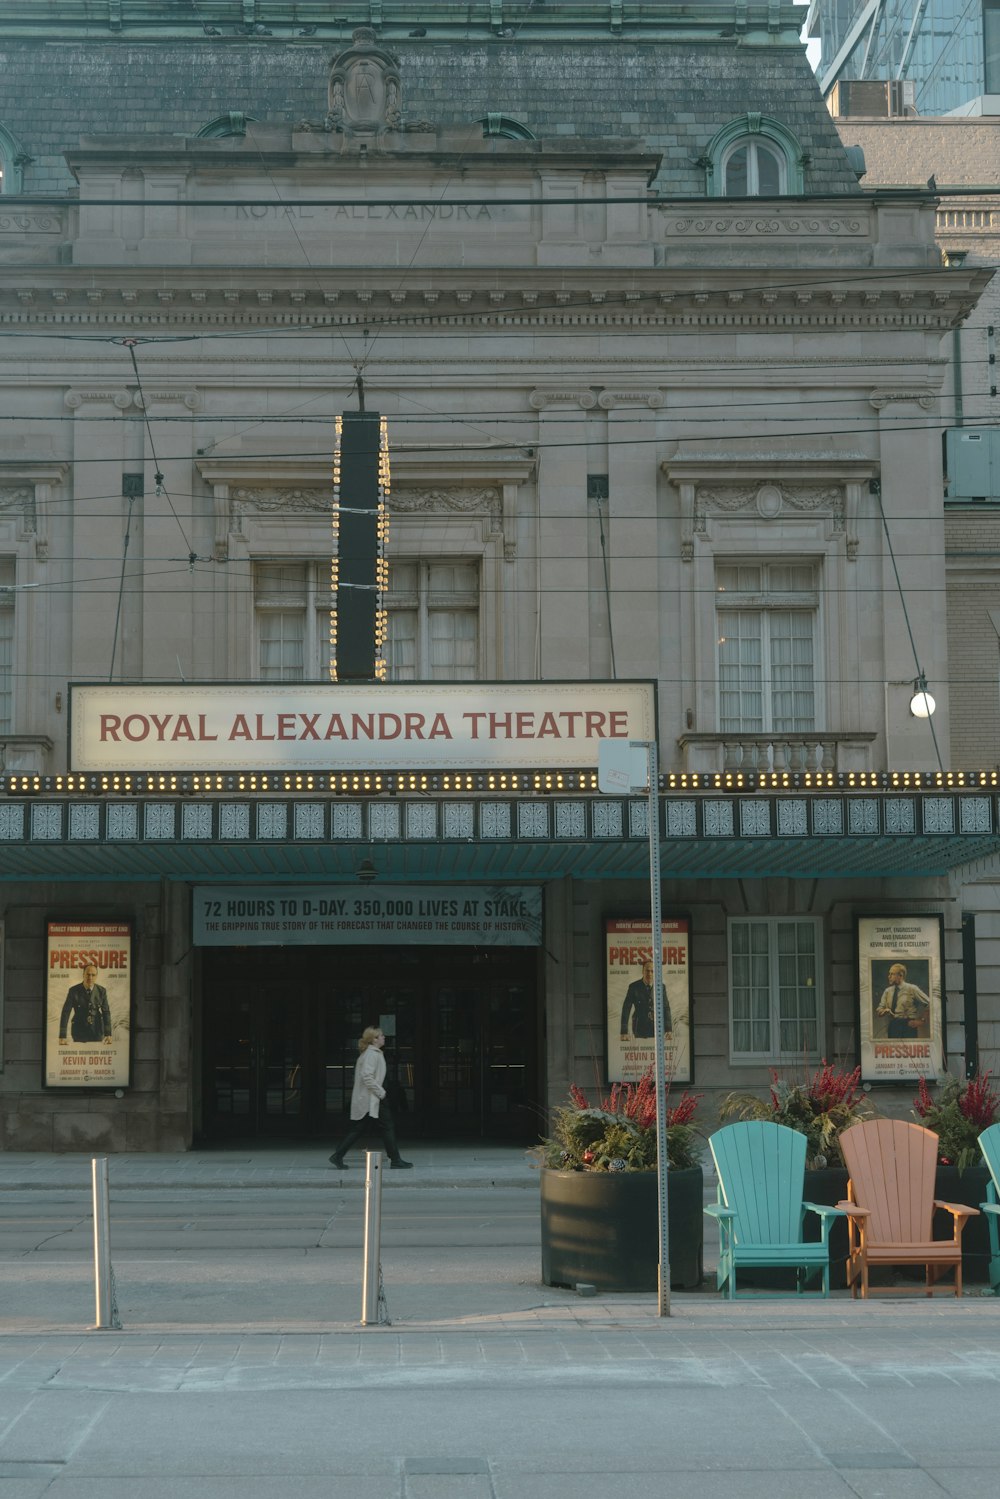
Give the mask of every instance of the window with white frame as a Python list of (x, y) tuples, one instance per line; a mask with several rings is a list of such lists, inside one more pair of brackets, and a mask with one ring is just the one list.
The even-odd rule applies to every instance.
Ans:
[[(389, 563), (388, 621), (388, 680), (471, 680), (479, 675), (479, 573), (477, 563), (402, 561)], [(255, 562), (253, 574), (257, 677), (265, 681), (327, 679), (329, 662), (329, 564), (299, 561)]]
[(317, 564), (302, 562), (257, 562), (253, 570), (257, 676), (264, 681), (292, 681), (314, 679), (320, 676), (321, 646), (327, 639), (326, 620), (320, 617), (321, 603), (329, 607), (329, 576), (327, 571), (325, 596), (319, 597), (319, 570)]
[(479, 568), (475, 562), (403, 561), (389, 564), (387, 664), (389, 681), (422, 680), (471, 680), (480, 676), (479, 649)]
[(0, 731), (9, 732), (13, 726), (13, 689), (15, 598), (16, 567), (14, 558), (0, 558)]
[(706, 171), (706, 190), (710, 196), (767, 197), (803, 193), (805, 189), (805, 173), (809, 160), (796, 137), (781, 121), (758, 112), (750, 111), (724, 125), (710, 141), (701, 160)]
[(812, 562), (719, 563), (716, 568), (716, 615), (718, 640), (719, 726), (722, 733), (757, 733), (798, 734), (812, 731), (817, 727), (815, 670), (818, 603), (818, 569)]
[(772, 1062), (812, 1059), (819, 1055), (822, 1022), (821, 965), (821, 928), (817, 918), (749, 917), (729, 920), (730, 1045), (732, 1061)]
[(785, 157), (773, 146), (757, 138), (747, 137), (733, 143), (724, 153), (722, 162), (723, 194), (729, 196), (777, 196), (786, 192), (787, 175)]

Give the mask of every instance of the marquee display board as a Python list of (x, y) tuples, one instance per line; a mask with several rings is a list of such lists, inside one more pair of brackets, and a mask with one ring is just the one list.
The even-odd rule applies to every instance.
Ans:
[(316, 683), (178, 684), (70, 684), (69, 764), (73, 772), (260, 770), (491, 770), (597, 768), (599, 745), (605, 738), (651, 740), (656, 732), (655, 689), (653, 682), (427, 683), (353, 685)]

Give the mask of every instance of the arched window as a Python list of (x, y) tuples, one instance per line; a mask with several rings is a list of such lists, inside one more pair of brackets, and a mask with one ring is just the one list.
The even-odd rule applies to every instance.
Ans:
[(779, 122), (763, 115), (751, 112), (731, 122), (715, 135), (703, 159), (708, 195), (715, 197), (767, 197), (802, 193), (804, 189), (803, 169), (807, 163), (795, 135)]
[(14, 135), (0, 122), (0, 194), (16, 194), (22, 192), (22, 168), (28, 158)]
[(242, 137), (246, 135), (247, 124), (257, 122), (254, 117), (238, 111), (232, 111), (217, 117), (208, 123), (197, 132), (197, 138), (211, 138)]
[(474, 121), (483, 127), (484, 138), (497, 137), (515, 140), (522, 140), (531, 141), (536, 139), (533, 133), (523, 124), (500, 113), (492, 112)]
[(722, 159), (722, 191), (724, 196), (777, 196), (785, 192), (787, 175), (785, 159), (770, 145), (758, 139), (748, 137), (737, 140), (725, 152)]

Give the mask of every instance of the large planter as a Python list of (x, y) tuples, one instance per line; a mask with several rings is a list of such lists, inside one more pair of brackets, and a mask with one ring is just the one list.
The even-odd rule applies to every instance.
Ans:
[[(656, 1291), (658, 1287), (658, 1201), (656, 1172), (578, 1172), (542, 1168), (541, 1179), (542, 1282), (546, 1285), (571, 1287), (581, 1282), (592, 1284), (600, 1291)], [(701, 1166), (668, 1173), (668, 1241), (671, 1287), (682, 1289), (698, 1287), (703, 1277), (703, 1174)]]
[[(935, 1193), (937, 1199), (976, 1208), (987, 1199), (987, 1188), (991, 1174), (985, 1164), (970, 1166), (960, 1173), (956, 1167), (939, 1164), (937, 1170)], [(988, 1283), (988, 1272), (990, 1253), (987, 1219), (984, 1214), (967, 1220), (962, 1239), (963, 1250), (962, 1259), (963, 1282), (974, 1284)], [(933, 1233), (936, 1238), (951, 1238), (953, 1231), (953, 1219), (949, 1213), (939, 1210), (935, 1213)]]

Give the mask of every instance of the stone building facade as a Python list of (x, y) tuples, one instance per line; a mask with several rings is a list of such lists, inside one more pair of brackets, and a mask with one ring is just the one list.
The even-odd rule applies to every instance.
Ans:
[[(414, 29), (403, 6), (344, 5), (349, 24), (303, 36), (281, 8), (216, 4), (208, 28), (166, 3), (158, 37), (97, 26), (67, 2), (64, 37), (35, 34), (27, 9), (0, 23), (0, 61), (18, 84), (3, 103), (0, 328), (7, 349), (0, 434), (0, 600), (6, 643), (1, 907), (6, 947), (0, 1137), (7, 1149), (162, 1149), (246, 1135), (325, 1138), (337, 1128), (358, 1027), (381, 1018), (394, 1030), (396, 1079), (413, 1131), (530, 1138), (569, 1084), (603, 1072), (618, 1043), (608, 924), (648, 920), (644, 798), (596, 792), (593, 759), (473, 773), (461, 765), (283, 767), (180, 763), (82, 765), (71, 748), (71, 685), (319, 684), (327, 674), (334, 417), (364, 400), (386, 418), (390, 449), (389, 683), (486, 684), (500, 702), (514, 685), (654, 682), (661, 767), (663, 909), (687, 939), (688, 1051), (707, 1112), (730, 1087), (765, 1086), (770, 1068), (860, 1055), (859, 922), (888, 918), (942, 931), (935, 1041), (953, 1069), (996, 1055), (1000, 992), (995, 963), (996, 766), (959, 764), (952, 738), (940, 427), (946, 344), (974, 311), (989, 274), (942, 263), (928, 190), (865, 191), (810, 76), (792, 6), (645, 6), (634, 25), (612, 4), (549, 5), (509, 28), (495, 6), (436, 6), (437, 23)], [(438, 942), (215, 941), (198, 912), (314, 898), (389, 909), (502, 888), (513, 908), (541, 918), (520, 946), (456, 934)], [(120, 1086), (51, 1086), (54, 928), (131, 931), (130, 1073)], [(938, 700), (932, 731), (906, 709), (920, 673)], [(877, 1097), (905, 1113), (910, 1094), (875, 1079)]]

